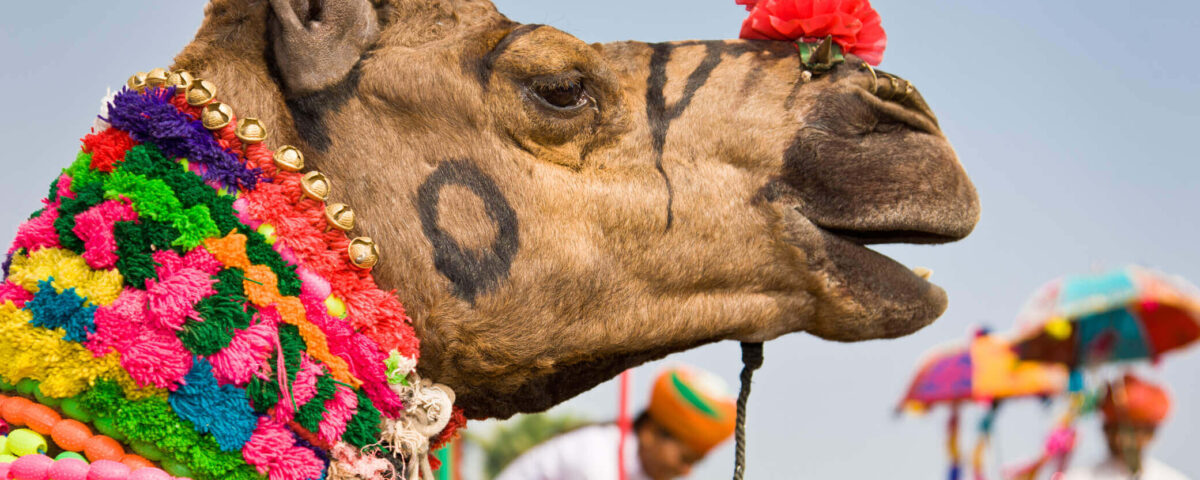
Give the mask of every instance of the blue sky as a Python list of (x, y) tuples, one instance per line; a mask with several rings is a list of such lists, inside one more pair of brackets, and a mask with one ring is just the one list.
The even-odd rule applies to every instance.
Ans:
[[(799, 333), (767, 344), (765, 367), (757, 374), (749, 422), (749, 472), (752, 478), (936, 478), (944, 472), (943, 437), (944, 411), (921, 418), (892, 418), (891, 411), (922, 351), (964, 337), (975, 324), (1006, 330), (1028, 294), (1054, 276), (1138, 263), (1200, 280), (1196, 205), (1200, 205), (1200, 158), (1195, 148), (1200, 122), (1200, 77), (1194, 45), (1200, 26), (1200, 2), (1169, 0), (1154, 2), (1060, 0), (1054, 1), (876, 0), (890, 43), (881, 68), (908, 78), (921, 89), (979, 189), (984, 213), (976, 232), (964, 242), (940, 247), (892, 246), (880, 249), (906, 264), (929, 266), (950, 295), (951, 306), (942, 320), (914, 335), (896, 341), (833, 345)], [(36, 208), (48, 179), (72, 159), (107, 87), (119, 87), (132, 72), (167, 65), (200, 25), (202, 2), (123, 1), (116, 4), (13, 2), (0, 19), (0, 89), (10, 92), (0, 108), (0, 172), (0, 200), (10, 207), (0, 211), (0, 237), (10, 239), (19, 220)], [(730, 0), (604, 0), (500, 0), (495, 3), (514, 20), (554, 25), (587, 41), (735, 38), (745, 12)], [(1200, 428), (1200, 353), (1189, 350), (1142, 370), (1171, 384), (1177, 398), (1175, 414), (1151, 452), (1195, 478), (1200, 475), (1200, 460), (1190, 439)], [(1035, 454), (1057, 409), (1016, 401), (1003, 411), (998, 423), (998, 455), (1007, 465)], [(735, 388), (740, 356), (735, 343), (703, 347), (668, 359), (700, 365), (722, 375)], [(605, 420), (615, 414), (616, 388), (609, 382), (559, 407)], [(725, 445), (704, 463), (694, 478), (728, 478), (733, 448)], [(1095, 423), (1083, 422), (1079, 464), (1094, 461), (1101, 451)], [(641, 405), (660, 362), (635, 370), (635, 404)]]

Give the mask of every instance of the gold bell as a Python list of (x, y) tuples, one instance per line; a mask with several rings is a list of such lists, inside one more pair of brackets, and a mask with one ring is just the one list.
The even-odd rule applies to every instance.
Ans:
[(207, 104), (215, 98), (216, 88), (214, 84), (208, 80), (196, 79), (191, 83), (186, 92), (186, 99), (189, 105), (196, 106)]
[(210, 130), (218, 130), (223, 128), (231, 122), (234, 116), (232, 108), (225, 104), (218, 102), (214, 102), (205, 106), (202, 110), (200, 115), (204, 127)]
[(284, 145), (275, 151), (274, 156), (274, 163), (276, 167), (284, 171), (295, 172), (302, 170), (304, 167), (304, 157), (300, 150), (293, 146), (289, 145)]
[(354, 228), (355, 222), (355, 213), (349, 206), (340, 203), (336, 203), (327, 206), (325, 210), (325, 216), (329, 225), (334, 228), (344, 231), (348, 231)]
[(359, 237), (352, 239), (348, 247), (348, 251), (351, 263), (360, 268), (367, 269), (371, 268), (377, 264), (379, 259), (379, 253), (375, 243), (370, 237)]
[(161, 88), (167, 85), (168, 74), (167, 70), (163, 68), (156, 68), (149, 71), (146, 76), (146, 86), (150, 88)]
[(186, 92), (191, 85), (196, 79), (189, 71), (176, 71), (170, 73), (167, 78), (166, 85), (176, 87), (176, 94), (186, 94)]
[(264, 126), (257, 118), (247, 117), (238, 120), (235, 134), (243, 143), (250, 144), (260, 143), (266, 139), (268, 135), (267, 131)]
[(331, 187), (328, 178), (318, 171), (311, 171), (304, 175), (301, 180), (301, 185), (305, 195), (310, 198), (320, 201), (325, 201), (330, 193)]
[(147, 72), (138, 72), (130, 77), (127, 82), (127, 86), (132, 89), (140, 92), (144, 90), (146, 86), (147, 78)]

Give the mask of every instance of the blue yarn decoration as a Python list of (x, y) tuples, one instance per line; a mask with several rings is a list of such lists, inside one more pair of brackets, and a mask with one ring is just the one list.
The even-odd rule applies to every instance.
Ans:
[(211, 433), (223, 451), (239, 451), (249, 439), (257, 424), (257, 417), (250, 407), (245, 390), (229, 385), (218, 385), (212, 371), (212, 366), (206, 359), (195, 357), (191, 369), (178, 389), (170, 394), (168, 399), (170, 404), (180, 418), (190, 421), (199, 433)]
[(107, 120), (115, 127), (129, 133), (134, 140), (144, 143), (155, 143), (168, 157), (187, 158), (191, 163), (205, 166), (203, 177), (232, 192), (238, 189), (253, 190), (263, 176), (260, 168), (247, 168), (235, 153), (225, 150), (199, 120), (195, 120), (172, 105), (169, 100), (174, 94), (174, 87), (164, 89), (155, 89), (144, 94), (125, 88), (113, 98)]
[(86, 341), (88, 334), (96, 331), (94, 320), (94, 314), (98, 307), (94, 306), (84, 306), (84, 299), (75, 293), (75, 288), (69, 288), (58, 294), (52, 284), (53, 276), (46, 280), (39, 281), (39, 291), (35, 294), (33, 299), (26, 303), (25, 309), (31, 311), (33, 316), (29, 323), (34, 326), (49, 329), (62, 328), (65, 332), (63, 340), (80, 343)]
[(9, 252), (6, 256), (2, 264), (0, 264), (0, 280), (7, 280), (9, 270), (12, 262), (13, 256), (15, 252)]

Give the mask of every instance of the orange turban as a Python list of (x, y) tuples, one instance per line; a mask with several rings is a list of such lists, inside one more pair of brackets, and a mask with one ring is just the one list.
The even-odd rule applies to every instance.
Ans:
[(1109, 384), (1100, 406), (1106, 421), (1127, 423), (1156, 425), (1162, 422), (1168, 415), (1170, 408), (1170, 401), (1168, 393), (1162, 388), (1142, 380), (1130, 374), (1126, 374), (1123, 380), (1123, 385), (1115, 382)]
[(733, 435), (736, 418), (736, 407), (734, 399), (727, 393), (720, 379), (706, 372), (679, 367), (674, 367), (661, 373), (655, 381), (648, 410), (649, 416), (687, 446), (699, 453), (704, 454)]

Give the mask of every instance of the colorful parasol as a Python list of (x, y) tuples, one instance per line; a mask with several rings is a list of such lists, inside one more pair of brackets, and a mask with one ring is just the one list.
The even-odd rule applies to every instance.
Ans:
[(1061, 363), (1073, 369), (1110, 362), (1146, 359), (1157, 360), (1162, 354), (1188, 346), (1200, 338), (1200, 290), (1181, 278), (1138, 267), (1127, 268), (1096, 275), (1068, 276), (1051, 282), (1038, 291), (1018, 318), (1018, 323), (1022, 331), (1016, 344), (1018, 354), (1024, 359)]
[(1017, 319), (1020, 332), (1014, 348), (1022, 359), (1058, 363), (1071, 369), (1069, 406), (1048, 440), (1043, 455), (1027, 467), (1016, 470), (1010, 478), (1024, 480), (1035, 479), (1043, 466), (1054, 463), (1058, 472), (1065, 470), (1074, 446), (1074, 421), (1089, 410), (1081, 370), (1107, 363), (1148, 359), (1156, 361), (1165, 353), (1187, 347), (1200, 338), (1200, 290), (1182, 278), (1135, 266), (1099, 274), (1068, 276), (1050, 282), (1036, 292)]
[(951, 461), (949, 478), (953, 480), (960, 477), (960, 455), (958, 445), (959, 406), (964, 402), (981, 402), (991, 405), (981, 424), (979, 439), (973, 454), (972, 464), (976, 480), (983, 478), (983, 454), (989, 439), (999, 401), (1008, 398), (1032, 396), (1049, 396), (1062, 392), (1066, 386), (1068, 374), (1064, 366), (1019, 360), (1008, 341), (981, 330), (965, 346), (961, 344), (936, 349), (920, 367), (902, 401), (902, 406), (911, 411), (923, 411), (938, 404), (948, 404), (952, 406), (949, 422), (947, 447)]
[(904, 407), (920, 410), (937, 404), (967, 401), (986, 401), (1025, 396), (1046, 396), (1061, 392), (1066, 385), (1067, 371), (1064, 367), (1029, 361), (1020, 361), (1007, 340), (980, 331), (967, 345), (940, 349), (938, 353), (929, 356), (914, 378), (903, 400)]

